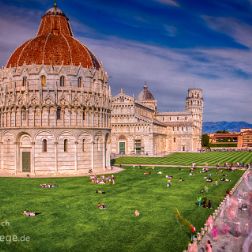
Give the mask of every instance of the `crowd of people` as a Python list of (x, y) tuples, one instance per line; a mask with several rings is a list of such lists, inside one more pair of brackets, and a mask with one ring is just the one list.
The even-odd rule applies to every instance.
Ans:
[(102, 175), (100, 176), (92, 175), (89, 177), (91, 182), (91, 183), (96, 184), (115, 184), (115, 177), (113, 174), (108, 176)]
[(54, 184), (40, 184), (40, 188), (54, 188), (57, 186)]

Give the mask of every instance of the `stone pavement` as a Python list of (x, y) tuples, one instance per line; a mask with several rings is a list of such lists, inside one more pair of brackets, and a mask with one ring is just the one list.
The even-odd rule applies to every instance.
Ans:
[[(232, 195), (235, 197), (227, 196), (223, 202), (221, 206), (216, 212), (216, 217), (213, 226), (216, 226), (218, 231), (218, 235), (213, 235), (213, 230), (209, 232), (204, 236), (202, 240), (198, 246), (198, 251), (205, 251), (205, 246), (208, 240), (211, 240), (212, 248), (213, 252), (252, 252), (252, 185), (252, 169), (250, 169), (245, 172), (238, 185), (234, 190)], [(251, 174), (250, 177), (246, 175)]]
[(16, 173), (10, 173), (6, 171), (2, 170), (0, 170), (0, 177), (13, 177), (28, 178), (26, 177), (33, 178), (44, 178), (63, 177), (80, 177), (94, 175), (101, 175), (118, 173), (124, 170), (123, 168), (112, 166), (111, 169), (104, 170), (102, 169), (92, 173), (91, 174), (87, 173), (79, 174), (81, 173), (75, 174), (74, 172), (70, 174), (49, 174), (41, 175), (25, 173), (20, 173), (14, 174)]

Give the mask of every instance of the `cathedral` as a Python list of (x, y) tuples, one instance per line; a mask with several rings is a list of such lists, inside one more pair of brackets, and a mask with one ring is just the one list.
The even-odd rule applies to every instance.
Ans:
[(158, 112), (157, 107), (157, 102), (146, 84), (136, 98), (125, 94), (123, 90), (112, 99), (112, 113), (111, 117), (112, 139), (111, 153), (114, 155), (164, 155), (173, 152), (194, 152), (201, 149), (202, 122), (203, 106), (203, 98), (202, 90), (198, 88), (190, 88), (188, 92), (185, 103), (185, 110), (180, 112)]
[(55, 4), (53, 8), (49, 9), (42, 18), (36, 36), (28, 40), (12, 53), (7, 63), (0, 71), (0, 173), (16, 175), (22, 174), (37, 175), (75, 175), (85, 174), (92, 171), (104, 171), (110, 167), (110, 145), (111, 131), (110, 127), (111, 107), (111, 93), (108, 81), (108, 76), (100, 62), (89, 49), (74, 37), (68, 18)]

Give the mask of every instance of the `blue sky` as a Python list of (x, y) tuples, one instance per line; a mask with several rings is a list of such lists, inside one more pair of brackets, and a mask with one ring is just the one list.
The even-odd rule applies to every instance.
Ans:
[[(252, 123), (252, 0), (126, 0), (90, 0), (80, 1), (74, 0), (66, 1), (57, 1), (59, 6), (65, 13), (69, 17), (75, 37), (88, 46), (103, 64), (110, 77), (110, 84), (114, 95), (122, 88), (130, 95), (137, 95), (146, 81), (158, 102), (159, 111), (175, 111), (184, 109), (184, 101), (188, 87), (198, 87), (203, 89), (205, 101), (204, 121), (238, 121), (243, 120)], [(4, 66), (12, 51), (23, 42), (35, 36), (41, 16), (48, 9), (53, 6), (53, 1), (43, 0), (12, 0), (6, 1), (0, 0), (0, 65)]]

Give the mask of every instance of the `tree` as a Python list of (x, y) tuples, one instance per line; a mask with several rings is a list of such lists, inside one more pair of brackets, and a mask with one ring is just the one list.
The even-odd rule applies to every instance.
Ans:
[(202, 147), (206, 147), (209, 148), (209, 138), (208, 134), (203, 134), (202, 137)]
[(229, 131), (225, 130), (219, 130), (214, 133), (229, 133)]

